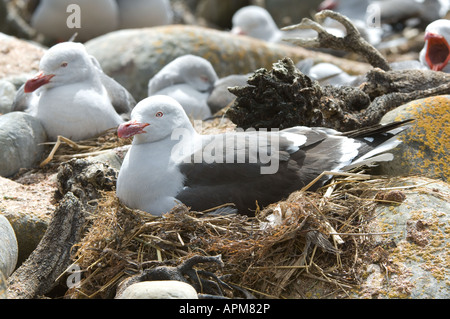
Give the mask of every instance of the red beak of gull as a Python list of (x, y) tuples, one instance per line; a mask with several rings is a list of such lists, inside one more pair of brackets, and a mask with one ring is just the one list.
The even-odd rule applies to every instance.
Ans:
[(432, 70), (439, 71), (443, 69), (446, 66), (450, 59), (450, 47), (445, 38), (441, 35), (429, 32), (425, 34), (425, 39), (427, 42), (427, 46), (425, 58), (427, 63)]
[(147, 133), (144, 130), (145, 127), (151, 125), (147, 123), (140, 123), (136, 121), (130, 121), (119, 125), (118, 130), (118, 137), (121, 138), (128, 138), (138, 134)]
[(26, 93), (30, 93), (36, 90), (40, 87), (50, 82), (50, 80), (56, 75), (52, 74), (46, 75), (45, 76), (43, 72), (41, 72), (33, 78), (29, 80), (25, 83), (24, 92)]

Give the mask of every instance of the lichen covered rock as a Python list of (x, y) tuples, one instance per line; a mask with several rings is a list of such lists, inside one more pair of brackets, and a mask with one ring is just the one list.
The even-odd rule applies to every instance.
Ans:
[[(392, 178), (386, 188), (392, 188), (397, 192), (404, 193), (404, 199), (400, 203), (391, 201), (379, 202), (375, 211), (376, 218), (373, 222), (373, 233), (384, 233), (388, 235), (391, 243), (377, 246), (371, 253), (374, 264), (367, 266), (367, 278), (363, 284), (358, 297), (369, 298), (409, 298), (432, 299), (446, 299), (450, 297), (448, 286), (450, 278), (450, 266), (448, 252), (450, 238), (448, 230), (450, 205), (450, 185), (444, 182), (427, 178), (412, 176), (398, 179)], [(383, 243), (382, 236), (378, 236), (379, 243)]]
[(403, 131), (399, 136), (403, 143), (393, 151), (395, 157), (393, 161), (384, 163), (379, 167), (382, 173), (401, 175), (410, 174), (424, 175), (428, 177), (441, 179), (445, 181), (450, 181), (450, 168), (449, 164), (450, 152), (450, 95), (438, 96), (417, 100), (403, 105), (388, 113), (382, 118), (382, 123), (387, 123), (394, 120), (402, 120), (411, 118), (415, 119), (410, 129)]

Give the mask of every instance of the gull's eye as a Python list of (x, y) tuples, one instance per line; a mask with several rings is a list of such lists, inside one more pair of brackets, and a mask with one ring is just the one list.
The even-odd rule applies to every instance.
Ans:
[(163, 112), (160, 111), (156, 113), (155, 116), (160, 118), (163, 117), (164, 113), (163, 115)]
[(68, 63), (66, 62), (62, 62), (64, 63), (60, 63), (62, 64), (59, 66), (64, 68), (68, 66)]

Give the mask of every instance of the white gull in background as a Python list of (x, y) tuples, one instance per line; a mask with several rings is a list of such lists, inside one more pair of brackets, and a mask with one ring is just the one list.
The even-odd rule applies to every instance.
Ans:
[(40, 120), (44, 127), (50, 140), (56, 140), (59, 134), (74, 141), (92, 137), (108, 129), (116, 127), (124, 121), (120, 114), (128, 116), (135, 104), (135, 100), (126, 89), (103, 73), (97, 60), (88, 54), (83, 44), (71, 42), (64, 42), (51, 47), (44, 55), (40, 62), (40, 71), (37, 76), (29, 80), (19, 89), (14, 102), (13, 111), (19, 111), (26, 110)]
[(308, 76), (312, 79), (318, 81), (321, 85), (344, 86), (355, 86), (359, 85), (363, 78), (362, 76), (358, 76), (350, 75), (344, 71), (334, 64), (322, 62), (314, 65), (314, 61), (311, 57), (300, 61), (295, 66), (303, 73)]
[(441, 18), (446, 15), (449, 8), (449, 0), (378, 0), (376, 1), (369, 1), (368, 10), (372, 9), (374, 13), (378, 13), (381, 24), (388, 24), (392, 26), (400, 24), (404, 26), (414, 27), (419, 26), (423, 27), (436, 20)]
[(153, 77), (149, 80), (148, 87), (148, 95), (169, 95), (180, 103), (188, 115), (193, 119), (204, 119), (212, 115), (209, 106), (208, 108), (207, 100), (218, 78), (217, 74), (209, 61), (201, 57), (189, 54), (177, 58), (166, 65)]
[[(369, 24), (370, 15), (376, 14), (369, 6), (371, 2), (370, 0), (346, 0), (342, 1), (338, 0), (326, 0), (321, 3), (318, 8), (318, 11), (325, 10), (333, 10), (349, 18), (365, 39), (373, 45), (379, 44), (382, 40), (383, 30), (379, 24), (373, 27)], [(346, 32), (344, 25), (335, 20), (327, 17), (323, 23), (323, 26), (337, 29), (341, 29), (345, 36)]]
[[(38, 6), (34, 12), (31, 19), (31, 26), (44, 35), (52, 39), (60, 41), (68, 41), (77, 32), (77, 41), (83, 42), (106, 33), (117, 29), (119, 21), (118, 8), (116, 1), (112, 0), (41, 0)], [(81, 28), (70, 28), (67, 24), (68, 19), (72, 22), (71, 15), (74, 11), (68, 11), (68, 6), (76, 3), (80, 8), (80, 24)]]
[(232, 27), (231, 32), (235, 34), (244, 35), (270, 42), (278, 42), (282, 39), (282, 34), (271, 15), (266, 9), (258, 6), (253, 5), (251, 6), (247, 6), (240, 9), (235, 12), (232, 18)]
[(424, 67), (437, 71), (450, 72), (450, 68), (449, 64), (450, 58), (450, 20), (444, 19), (439, 19), (428, 25), (425, 31), (425, 44), (420, 53), (419, 60)]
[[(428, 24), (433, 21), (442, 17), (446, 14), (449, 8), (449, 0), (380, 0), (376, 1), (372, 0), (325, 0), (319, 6), (318, 11), (326, 9), (338, 12), (349, 18), (358, 29), (363, 37), (373, 45), (379, 48), (386, 48), (395, 45), (400, 45), (401, 41), (406, 42), (406, 39), (397, 39), (385, 42), (382, 42), (383, 39), (396, 32), (401, 27), (409, 26), (410, 27), (423, 26)], [(339, 28), (339, 23), (332, 19), (326, 19), (323, 25)]]
[[(305, 30), (281, 31), (268, 11), (264, 8), (254, 5), (250, 5), (237, 10), (232, 17), (232, 26), (231, 33), (239, 35), (244, 35), (270, 42), (274, 42), (276, 43), (281, 42), (288, 44), (282, 40), (285, 37), (317, 37), (317, 32), (313, 30)], [(344, 34), (342, 31), (334, 28), (328, 28), (327, 31), (337, 36), (343, 36)]]
[[(118, 175), (116, 193), (121, 202), (131, 208), (138, 209), (157, 215), (164, 214), (181, 202), (195, 210), (200, 211), (213, 208), (226, 203), (234, 203), (240, 214), (251, 214), (256, 208), (256, 202), (262, 207), (280, 200), (309, 183), (324, 171), (338, 171), (378, 161), (387, 161), (393, 158), (392, 154), (386, 152), (400, 143), (394, 136), (383, 132), (389, 130), (387, 126), (382, 126), (372, 138), (349, 138), (334, 130), (325, 128), (294, 127), (280, 131), (267, 132), (245, 131), (211, 135), (201, 135), (196, 132), (180, 104), (168, 96), (151, 96), (138, 103), (132, 112), (130, 121), (119, 126), (118, 136), (124, 138), (133, 137), (132, 145), (126, 155)], [(330, 176), (326, 176), (310, 190), (320, 187)]]
[(173, 13), (170, 2), (169, 0), (116, 0), (119, 8), (119, 28), (121, 29), (150, 27), (154, 26), (171, 24), (173, 21)]

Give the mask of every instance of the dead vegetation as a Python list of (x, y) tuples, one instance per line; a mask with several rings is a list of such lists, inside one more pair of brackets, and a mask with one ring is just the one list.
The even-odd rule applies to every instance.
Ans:
[(224, 266), (205, 264), (196, 270), (200, 276), (205, 273), (214, 274), (214, 279), (222, 289), (219, 296), (231, 298), (304, 298), (311, 297), (328, 298), (348, 298), (361, 282), (367, 262), (377, 262), (370, 253), (373, 247), (384, 250), (383, 245), (389, 242), (389, 236), (385, 237), (386, 243), (375, 240), (374, 234), (367, 228), (373, 217), (373, 210), (377, 202), (375, 196), (380, 185), (386, 185), (386, 180), (381, 179), (365, 181), (341, 180), (335, 185), (316, 193), (295, 192), (285, 201), (276, 203), (257, 213), (255, 218), (239, 215), (214, 215), (190, 211), (186, 206), (179, 206), (169, 213), (160, 218), (122, 206), (113, 192), (104, 192), (95, 212), (88, 218), (89, 227), (84, 237), (73, 249), (73, 260), (81, 269), (83, 279), (80, 286), (67, 291), (65, 298), (113, 298), (119, 283), (132, 276), (157, 267), (174, 267), (194, 256), (220, 256)]

